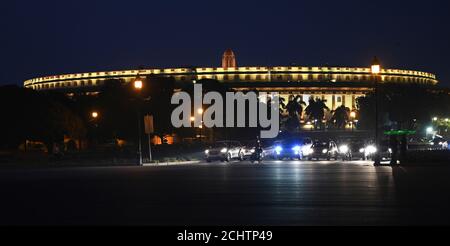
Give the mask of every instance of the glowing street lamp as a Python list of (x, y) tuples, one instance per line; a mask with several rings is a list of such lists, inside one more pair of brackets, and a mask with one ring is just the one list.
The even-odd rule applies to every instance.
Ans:
[[(200, 125), (198, 127), (200, 131), (200, 141), (202, 141), (202, 134), (203, 124), (203, 120), (201, 120)], [(203, 115), (204, 111), (203, 108), (198, 108), (197, 110), (197, 114), (200, 115), (201, 119), (203, 119)], [(191, 121), (194, 121), (195, 119), (195, 117), (191, 117)]]
[[(140, 109), (138, 104), (137, 108), (137, 112), (138, 128), (138, 145), (139, 161), (139, 165), (142, 166), (143, 164), (142, 150), (141, 133), (141, 114)], [(143, 82), (140, 78), (136, 78), (133, 84), (134, 87), (138, 92), (139, 95), (143, 87)]]
[(427, 135), (428, 134), (432, 134), (433, 130), (433, 128), (431, 127), (427, 127), (426, 130)]
[(93, 143), (95, 149), (98, 143), (98, 126), (98, 122), (97, 120), (99, 116), (99, 113), (96, 111), (92, 111), (90, 114), (90, 122), (92, 123), (93, 129), (92, 127), (92, 131)]
[[(375, 58), (374, 56), (371, 67), (371, 74), (373, 75), (374, 79), (374, 83), (375, 103), (375, 147), (378, 148), (379, 146), (379, 137), (378, 120), (379, 122), (378, 109), (379, 105), (378, 104), (379, 99), (378, 84), (379, 76), (381, 72), (381, 66), (379, 61), (376, 56)], [(374, 165), (377, 166), (381, 164), (380, 156), (377, 151), (377, 153), (375, 153), (375, 158)]]
[(91, 117), (94, 119), (97, 119), (99, 116), (98, 112), (94, 111), (91, 113)]
[(432, 119), (433, 121), (437, 121), (439, 119), (437, 117), (433, 117)]
[(141, 90), (143, 87), (143, 81), (139, 79), (136, 79), (134, 82), (134, 88), (138, 90)]

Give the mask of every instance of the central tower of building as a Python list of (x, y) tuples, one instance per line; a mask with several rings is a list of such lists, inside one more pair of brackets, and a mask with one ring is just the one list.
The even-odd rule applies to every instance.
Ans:
[(234, 52), (230, 49), (227, 49), (224, 53), (222, 59), (222, 68), (226, 69), (229, 68), (236, 68), (237, 66), (236, 60)]

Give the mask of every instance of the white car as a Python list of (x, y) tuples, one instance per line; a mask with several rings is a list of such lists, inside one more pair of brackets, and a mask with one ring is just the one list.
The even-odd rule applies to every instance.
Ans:
[(239, 142), (235, 141), (218, 141), (207, 149), (206, 151), (205, 149), (205, 158), (207, 162), (210, 162), (214, 160), (226, 161), (228, 162), (234, 159), (244, 160), (244, 151), (243, 147)]

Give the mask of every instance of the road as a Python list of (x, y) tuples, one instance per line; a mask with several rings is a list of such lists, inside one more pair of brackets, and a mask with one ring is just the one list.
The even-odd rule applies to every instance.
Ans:
[(0, 169), (0, 224), (5, 225), (204, 225), (430, 225), (450, 224), (450, 167), (373, 167), (370, 162), (356, 161), (343, 163), (338, 161), (267, 161), (262, 164), (251, 164), (247, 162), (220, 163), (151, 167), (105, 167)]

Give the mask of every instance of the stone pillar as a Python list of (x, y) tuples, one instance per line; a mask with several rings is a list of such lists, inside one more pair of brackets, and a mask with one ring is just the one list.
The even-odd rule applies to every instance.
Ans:
[(356, 107), (355, 95), (353, 93), (352, 98), (352, 105), (351, 110), (354, 110)]
[(332, 109), (330, 110), (335, 110), (336, 106), (336, 98), (334, 93), (333, 92), (332, 99)]

